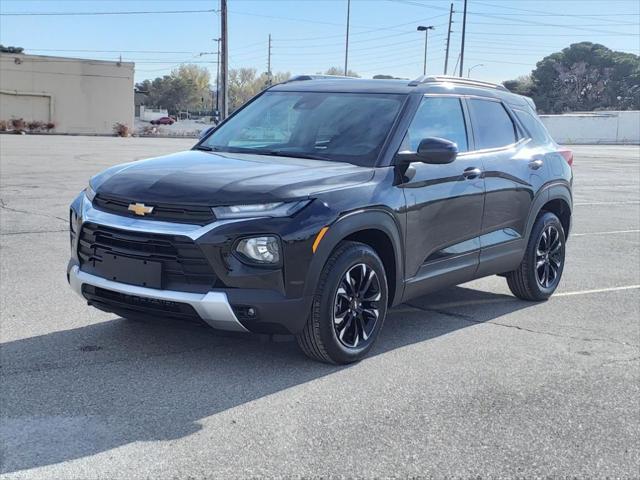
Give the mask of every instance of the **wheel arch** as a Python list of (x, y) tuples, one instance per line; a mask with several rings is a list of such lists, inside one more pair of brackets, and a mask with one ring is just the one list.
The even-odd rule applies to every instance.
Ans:
[(383, 208), (350, 212), (338, 218), (329, 228), (319, 244), (310, 267), (305, 288), (305, 295), (313, 295), (322, 270), (328, 258), (337, 246), (344, 241), (357, 241), (368, 245), (377, 252), (383, 262), (389, 288), (389, 306), (397, 304), (402, 297), (403, 283), (403, 248), (401, 230), (393, 214)]
[(526, 238), (528, 239), (531, 233), (534, 224), (541, 212), (545, 211), (553, 213), (559, 218), (564, 230), (566, 238), (568, 238), (571, 227), (572, 208), (573, 202), (570, 186), (565, 182), (551, 184), (542, 189), (535, 198), (532, 204), (527, 223)]

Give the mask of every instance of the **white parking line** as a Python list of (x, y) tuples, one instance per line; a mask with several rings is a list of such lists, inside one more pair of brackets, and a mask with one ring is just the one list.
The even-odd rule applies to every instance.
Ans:
[(640, 204), (640, 201), (612, 201), (608, 202), (582, 202), (574, 203), (574, 206), (582, 206), (603, 205), (619, 205), (636, 204)]
[[(463, 301), (458, 301), (435, 304), (431, 304), (426, 308), (440, 310), (452, 308), (481, 305), (508, 302), (515, 302), (520, 301), (516, 298), (505, 295), (502, 297)], [(640, 285), (630, 285), (626, 286), (612, 287), (607, 288), (555, 293), (551, 298), (565, 297), (604, 293), (629, 290), (640, 289)], [(403, 305), (392, 310), (393, 313), (408, 313), (422, 310), (416, 307), (409, 305)]]
[(585, 290), (572, 292), (563, 292), (552, 295), (555, 297), (562, 297), (580, 295), (584, 295), (598, 293), (603, 293), (615, 291), (629, 290), (634, 289), (639, 289), (640, 285), (632, 285), (628, 286), (613, 287), (598, 289)]
[(621, 234), (632, 233), (636, 233), (640, 232), (638, 228), (633, 230), (626, 230), (610, 231), (596, 232), (582, 233), (570, 234), (570, 237), (579, 237), (583, 236), (602, 235)]

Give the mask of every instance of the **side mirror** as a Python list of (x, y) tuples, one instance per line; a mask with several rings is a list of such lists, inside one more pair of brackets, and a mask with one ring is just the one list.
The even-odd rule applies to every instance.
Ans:
[(447, 164), (454, 161), (458, 153), (457, 144), (446, 139), (435, 137), (430, 137), (422, 140), (419, 145), (417, 150), (416, 157), (417, 160), (428, 164)]
[(199, 134), (199, 139), (201, 139), (205, 137), (207, 135), (214, 129), (215, 129), (215, 126), (211, 126), (202, 130)]

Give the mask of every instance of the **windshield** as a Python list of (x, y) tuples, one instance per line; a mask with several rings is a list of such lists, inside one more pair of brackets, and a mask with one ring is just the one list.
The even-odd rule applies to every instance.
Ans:
[(308, 92), (266, 92), (231, 118), (201, 144), (200, 148), (231, 152), (241, 152), (287, 156), (345, 162), (368, 166), (373, 166), (404, 100), (404, 95), (391, 94)]

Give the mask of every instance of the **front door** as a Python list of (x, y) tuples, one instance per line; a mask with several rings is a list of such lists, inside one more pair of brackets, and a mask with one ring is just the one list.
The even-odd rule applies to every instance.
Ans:
[(475, 154), (469, 153), (469, 142), (465, 117), (460, 98), (452, 95), (440, 96), (427, 95), (422, 100), (403, 141), (401, 151), (416, 151), (421, 140), (428, 137), (441, 137), (456, 143), (460, 152), (454, 163), (438, 165), (415, 162), (410, 165), (406, 181), (400, 185), (405, 194), (407, 210), (406, 259), (405, 271), (407, 278), (405, 298), (422, 294), (447, 284), (456, 284), (472, 279), (478, 266), (480, 244), (479, 238), (483, 213), (484, 183), (482, 162)]

